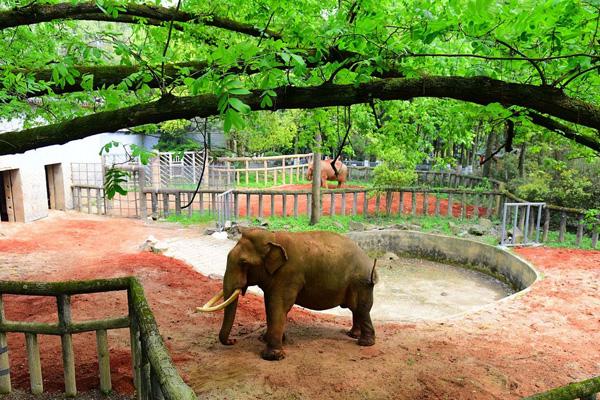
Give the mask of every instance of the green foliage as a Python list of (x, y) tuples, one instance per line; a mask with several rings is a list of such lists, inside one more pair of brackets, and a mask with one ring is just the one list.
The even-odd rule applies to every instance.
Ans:
[(375, 187), (380, 186), (406, 187), (413, 185), (417, 180), (418, 176), (415, 170), (416, 160), (410, 157), (410, 153), (404, 149), (396, 147), (385, 147), (380, 154), (382, 163), (373, 170), (374, 176), (373, 182)]
[(575, 208), (585, 208), (591, 198), (590, 190), (593, 185), (588, 178), (580, 174), (575, 170), (567, 167), (565, 163), (554, 161), (556, 160), (547, 160), (546, 167), (546, 171), (537, 170), (532, 172), (523, 180), (517, 180), (511, 184), (518, 196), (531, 201), (544, 201), (556, 205)]
[(113, 167), (114, 168), (107, 168), (105, 172), (105, 180), (104, 185), (105, 195), (107, 199), (112, 200), (117, 193), (122, 195), (126, 195), (127, 191), (123, 187), (126, 183), (130, 177), (129, 172), (121, 170), (117, 168)]
[(175, 152), (196, 151), (201, 149), (201, 145), (196, 141), (187, 136), (191, 133), (190, 129), (191, 123), (186, 120), (174, 120), (161, 123), (158, 128), (160, 132), (159, 142), (153, 147), (160, 152)]
[(215, 215), (208, 213), (193, 212), (191, 216), (184, 211), (181, 215), (171, 214), (161, 221), (179, 223), (185, 226), (196, 225), (202, 225), (216, 220)]

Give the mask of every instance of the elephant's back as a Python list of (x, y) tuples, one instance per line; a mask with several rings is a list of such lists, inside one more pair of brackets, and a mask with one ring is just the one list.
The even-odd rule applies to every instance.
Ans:
[(342, 271), (347, 272), (366, 274), (370, 275), (372, 266), (372, 261), (362, 249), (353, 241), (347, 237), (333, 232), (323, 231), (289, 233), (290, 249), (289, 256), (321, 268), (327, 268), (333, 272), (338, 273)]

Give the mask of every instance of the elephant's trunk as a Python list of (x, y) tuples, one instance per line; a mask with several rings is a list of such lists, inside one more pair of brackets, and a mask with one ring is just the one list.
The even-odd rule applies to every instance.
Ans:
[[(236, 290), (243, 288), (246, 286), (245, 276), (242, 278), (236, 265), (230, 265), (230, 260), (228, 260), (228, 264), (223, 283), (223, 293), (225, 299), (229, 299)], [(238, 302), (238, 296), (236, 296), (234, 301), (227, 305), (224, 311), (224, 317), (219, 335), (219, 339), (222, 344), (227, 345), (234, 344), (235, 340), (230, 340), (229, 337), (236, 313)]]
[(230, 345), (234, 343), (229, 338), (229, 337), (236, 313), (238, 301), (237, 297), (235, 301), (234, 301), (226, 307), (224, 313), (224, 317), (220, 331), (219, 338), (220, 342), (224, 345)]

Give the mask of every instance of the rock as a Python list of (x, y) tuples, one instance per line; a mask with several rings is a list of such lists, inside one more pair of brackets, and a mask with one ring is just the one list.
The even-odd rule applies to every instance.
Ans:
[(354, 221), (350, 221), (349, 224), (349, 229), (352, 231), (363, 231), (365, 230), (365, 226), (363, 223)]
[(223, 276), (218, 274), (213, 273), (208, 275), (208, 278), (212, 280), (222, 280), (223, 278)]
[(154, 247), (158, 241), (154, 236), (150, 235), (140, 247), (140, 250), (143, 251), (147, 251), (152, 252)]
[(478, 224), (472, 226), (468, 229), (468, 233), (477, 236), (483, 236), (487, 231), (484, 227)]
[(268, 227), (269, 225), (268, 221), (265, 220), (260, 218), (256, 218), (254, 221), (256, 226), (257, 225), (265, 227)]
[(478, 221), (478, 225), (479, 225), (485, 229), (487, 231), (491, 230), (492, 229), (494, 225), (492, 221), (486, 218), (479, 218)]
[(223, 232), (225, 231), (221, 232), (215, 232), (210, 236), (216, 239), (224, 240), (228, 238), (227, 232)]
[(216, 228), (206, 228), (204, 232), (205, 235), (211, 235), (215, 233), (216, 232)]
[(167, 251), (169, 247), (168, 247), (167, 243), (159, 241), (152, 247), (152, 251), (155, 253), (163, 253)]
[(448, 224), (448, 226), (451, 231), (454, 235), (458, 235), (461, 231), (462, 230), (460, 226), (459, 226), (455, 223), (451, 221), (449, 221)]
[(232, 226), (232, 221), (228, 220), (226, 221), (225, 221), (224, 225), (224, 229), (226, 230), (231, 229), (233, 225)]
[(460, 232), (457, 235), (457, 236), (462, 238), (463, 237), (464, 237), (468, 235), (468, 231), (464, 230)]
[(421, 230), (421, 226), (417, 224), (409, 224), (408, 226), (408, 230), (419, 231)]
[(517, 227), (516, 227), (509, 229), (506, 233), (507, 238), (507, 242), (512, 243), (513, 233), (514, 231), (514, 235), (515, 239), (514, 243), (522, 243), (524, 237), (522, 231)]
[(405, 223), (398, 223), (391, 226), (394, 229), (406, 230), (408, 229), (408, 225)]
[(337, 228), (341, 230), (345, 230), (345, 227), (341, 223), (337, 221), (333, 221), (332, 225), (333, 225)]
[(390, 252), (386, 252), (382, 257), (383, 259), (388, 260), (397, 260), (400, 258), (394, 253)]

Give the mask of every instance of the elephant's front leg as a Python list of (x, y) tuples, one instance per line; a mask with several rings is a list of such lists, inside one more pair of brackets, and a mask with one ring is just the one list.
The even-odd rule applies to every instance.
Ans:
[(291, 301), (271, 295), (272, 296), (265, 296), (265, 302), (267, 322), (267, 331), (264, 337), (266, 343), (266, 347), (261, 353), (261, 357), (266, 360), (280, 360), (284, 358), (285, 354), (283, 350), (283, 339), (288, 310), (289, 311), (293, 305), (294, 301)]

